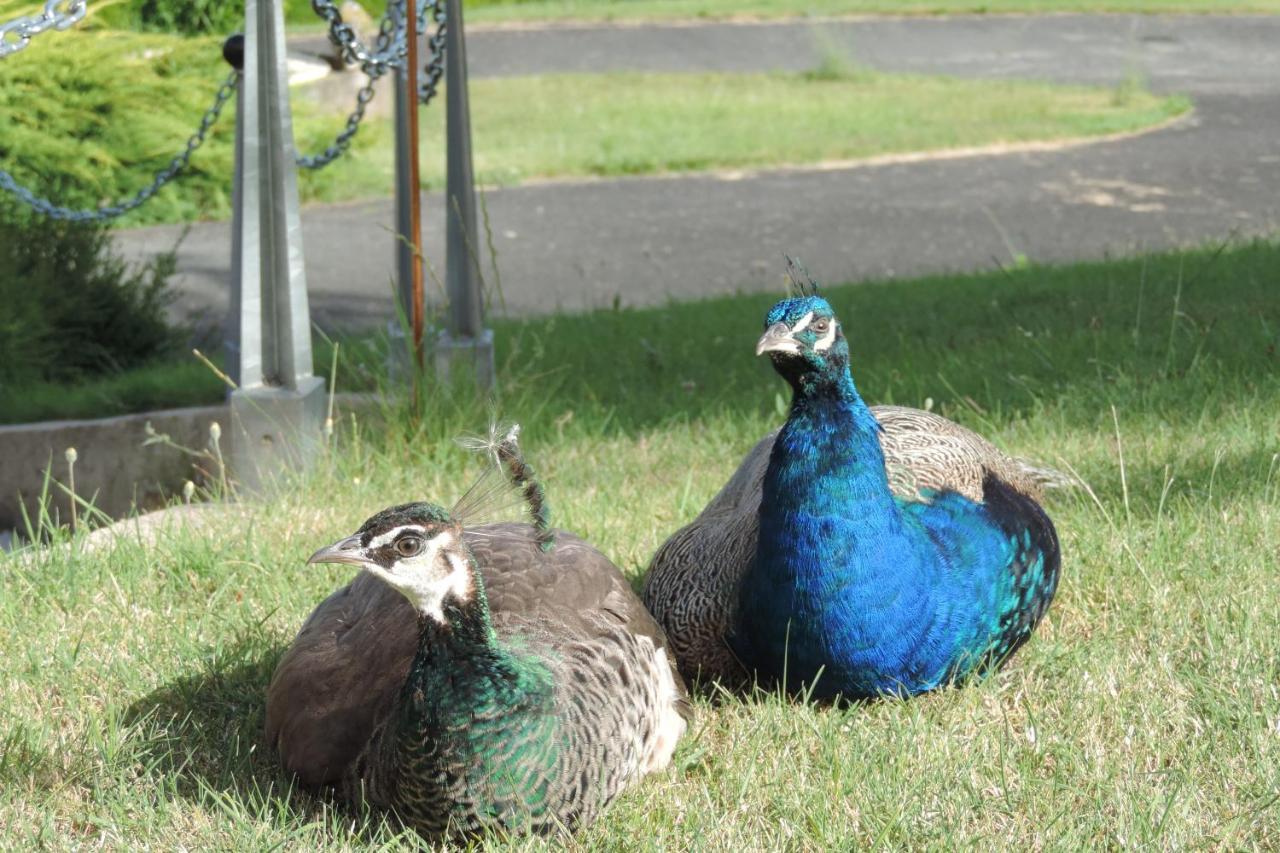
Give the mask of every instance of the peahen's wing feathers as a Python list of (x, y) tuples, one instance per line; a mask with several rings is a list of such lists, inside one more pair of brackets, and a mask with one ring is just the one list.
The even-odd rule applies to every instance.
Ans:
[[(724, 487), (693, 522), (673, 534), (656, 553), (647, 572), (643, 596), (646, 605), (666, 630), (680, 670), (688, 678), (702, 676), (733, 684), (744, 675), (723, 639), (729, 628), (737, 586), (755, 552), (758, 536), (758, 512), (763, 478), (776, 435), (776, 430), (756, 444)], [(901, 497), (915, 497), (922, 489), (953, 490), (980, 502), (988, 472), (1028, 497), (1039, 498), (1042, 488), (1062, 485), (1062, 475), (1007, 455), (981, 436), (939, 415), (922, 410), (896, 406), (876, 406), (871, 409), (883, 428), (881, 442), (892, 491)]]
[[(418, 618), (404, 596), (375, 578), (364, 573), (327, 598), (313, 612), (282, 659), (268, 689), (266, 735), (278, 749), (284, 764), (305, 784), (314, 786), (338, 781), (363, 748), (374, 729), (394, 707), (417, 646)], [(666, 647), (663, 631), (641, 605), (617, 568), (598, 551), (571, 533), (558, 532), (555, 549), (542, 551), (529, 524), (492, 524), (465, 531), (487, 591), (495, 629), (500, 635), (515, 625), (554, 624), (559, 634), (588, 643), (595, 633), (622, 625), (636, 635), (650, 637), (658, 648)]]

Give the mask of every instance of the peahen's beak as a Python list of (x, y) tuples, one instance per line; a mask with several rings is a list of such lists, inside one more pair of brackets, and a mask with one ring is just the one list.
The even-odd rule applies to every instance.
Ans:
[(318, 550), (307, 560), (308, 564), (323, 563), (335, 563), (361, 565), (365, 562), (360, 541), (360, 536), (357, 534)]
[(791, 354), (798, 354), (800, 350), (799, 344), (792, 335), (790, 329), (785, 323), (779, 322), (768, 327), (758, 342), (756, 348), (756, 355), (760, 356), (767, 352), (779, 352)]

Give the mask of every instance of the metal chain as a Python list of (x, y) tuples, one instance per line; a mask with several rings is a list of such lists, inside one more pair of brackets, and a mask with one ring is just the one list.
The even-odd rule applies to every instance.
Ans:
[(364, 117), (367, 105), (373, 98), (375, 93), (374, 86), (377, 78), (369, 77), (367, 84), (358, 91), (354, 111), (348, 116), (345, 126), (330, 145), (317, 155), (298, 155), (295, 160), (298, 166), (305, 169), (319, 169), (329, 164), (346, 152)]
[[(313, 9), (330, 23), (330, 37), (341, 48), (347, 61), (359, 63), (368, 80), (356, 95), (356, 105), (333, 142), (317, 155), (300, 155), (295, 159), (299, 167), (319, 170), (347, 151), (375, 94), (374, 83), (389, 70), (400, 66), (406, 53), (403, 27), (396, 26), (405, 5), (405, 0), (391, 0), (381, 22), (373, 54), (363, 47), (350, 26), (343, 23), (336, 6), (329, 0), (312, 0)], [(0, 168), (0, 188), (14, 195), (36, 211), (50, 218), (81, 222), (113, 219), (141, 206), (188, 165), (191, 156), (200, 147), (240, 82), (240, 72), (232, 72), (219, 88), (213, 103), (205, 113), (198, 128), (180, 152), (154, 177), (153, 182), (125, 201), (91, 210), (77, 210), (57, 205), (22, 186), (6, 171)], [(0, 27), (0, 58), (25, 48), (33, 35), (51, 28), (66, 29), (82, 19), (87, 9), (87, 0), (47, 0), (44, 13), (40, 17), (21, 18)], [(424, 68), (425, 78), (418, 88), (419, 101), (426, 105), (436, 96), (444, 71), (446, 12), (443, 0), (417, 0), (419, 23), (423, 23), (429, 10), (436, 29), (428, 42), (433, 56)], [(16, 41), (9, 39), (9, 33), (19, 33)], [(66, 12), (58, 11), (65, 2)]]
[(349, 64), (358, 64), (372, 80), (382, 76), (390, 69), (399, 65), (405, 52), (403, 28), (398, 25), (399, 17), (403, 14), (404, 0), (390, 0), (380, 22), (374, 49), (371, 51), (361, 43), (354, 29), (343, 21), (340, 11), (333, 0), (310, 0), (314, 12), (328, 23), (330, 40), (340, 49), (343, 59)]
[(87, 0), (46, 0), (43, 11), (40, 15), (21, 17), (0, 25), (0, 59), (23, 50), (30, 44), (31, 37), (51, 29), (65, 30), (76, 24), (85, 16), (87, 9)]
[(436, 95), (439, 84), (444, 74), (444, 66), (447, 12), (444, 0), (429, 0), (428, 7), (432, 9), (432, 17), (437, 26), (435, 32), (428, 41), (433, 56), (424, 68), (425, 78), (419, 86), (419, 101), (423, 104), (429, 104)]
[(37, 212), (51, 218), (77, 222), (110, 220), (139, 207), (187, 166), (192, 155), (204, 142), (209, 132), (239, 85), (241, 77), (239, 71), (232, 71), (217, 90), (214, 101), (204, 114), (198, 128), (188, 139), (183, 150), (173, 157), (165, 168), (158, 172), (151, 183), (130, 198), (112, 205), (90, 210), (77, 210), (58, 206), (19, 185), (7, 171), (0, 169), (0, 187), (16, 196)]
[[(365, 115), (367, 106), (375, 94), (374, 84), (379, 77), (391, 68), (399, 66), (404, 57), (397, 57), (394, 62), (388, 60), (376, 74), (370, 72), (370, 67), (362, 63), (362, 69), (368, 78), (367, 82), (357, 93), (355, 107), (348, 117), (343, 129), (321, 153), (314, 155), (298, 155), (296, 161), (298, 166), (307, 169), (318, 169), (328, 165), (347, 151)], [(446, 23), (444, 0), (418, 0), (419, 21), (425, 18), (427, 10), (431, 11), (436, 30), (429, 40), (433, 56), (424, 69), (425, 79), (419, 87), (418, 97), (421, 103), (428, 104), (435, 96), (444, 72), (444, 50)], [(389, 21), (399, 20), (396, 10), (404, 8), (404, 0), (392, 0), (383, 19), (383, 27)], [(340, 26), (350, 33), (350, 28), (342, 22), (337, 10), (333, 7), (333, 14), (337, 15)], [(331, 22), (331, 36), (341, 48), (341, 43)], [(383, 29), (380, 28), (378, 40), (379, 50), (383, 48)], [(397, 43), (403, 47), (403, 28), (397, 28), (401, 35)], [(327, 0), (313, 0), (313, 8), (323, 4)]]

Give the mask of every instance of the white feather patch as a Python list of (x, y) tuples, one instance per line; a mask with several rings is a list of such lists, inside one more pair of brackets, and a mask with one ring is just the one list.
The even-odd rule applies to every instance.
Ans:
[[(451, 594), (463, 602), (469, 601), (474, 591), (474, 584), (465, 558), (454, 550), (457, 540), (452, 532), (445, 531), (428, 540), (423, 550), (413, 557), (398, 559), (390, 572), (373, 563), (366, 563), (365, 567), (405, 596), (420, 612), (441, 624), (445, 622), (442, 605), (445, 598)], [(381, 535), (375, 540), (387, 545), (398, 531), (407, 529), (421, 532), (421, 527), (410, 525)]]
[(834, 343), (838, 326), (836, 319), (832, 318), (827, 331), (823, 336), (814, 343), (814, 350), (820, 352), (827, 350)]

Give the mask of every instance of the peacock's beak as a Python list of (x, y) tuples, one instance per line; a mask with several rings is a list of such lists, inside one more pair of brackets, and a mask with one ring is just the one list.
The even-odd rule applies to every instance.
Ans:
[(308, 564), (323, 563), (335, 563), (361, 565), (365, 562), (360, 541), (360, 536), (357, 534), (318, 550), (307, 560)]
[(779, 322), (768, 327), (758, 342), (756, 348), (756, 355), (760, 356), (767, 352), (778, 352), (792, 354), (798, 354), (800, 350), (799, 344), (792, 335), (790, 329), (785, 323)]

